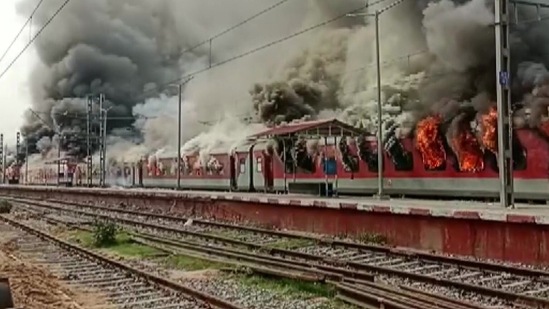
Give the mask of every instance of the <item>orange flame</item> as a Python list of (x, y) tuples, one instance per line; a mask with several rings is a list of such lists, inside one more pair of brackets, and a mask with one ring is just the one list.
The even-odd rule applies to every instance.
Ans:
[(497, 111), (495, 107), (491, 107), (488, 113), (481, 116), (481, 120), (483, 129), (482, 136), (482, 143), (485, 148), (492, 152), (496, 154), (497, 152)]
[(475, 172), (483, 170), (484, 166), (483, 153), (477, 140), (473, 134), (470, 129), (466, 128), (462, 125), (459, 132), (456, 137), (452, 139), (452, 144), (453, 148), (456, 152), (458, 159), (460, 170), (466, 172)]
[(446, 154), (439, 131), (439, 126), (442, 120), (437, 116), (430, 116), (420, 121), (419, 121), (416, 127), (416, 147), (421, 154), (424, 165), (430, 169), (435, 169), (441, 167), (446, 160)]

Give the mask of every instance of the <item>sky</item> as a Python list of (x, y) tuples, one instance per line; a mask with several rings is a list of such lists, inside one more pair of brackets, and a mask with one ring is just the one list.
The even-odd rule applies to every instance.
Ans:
[[(23, 122), (23, 113), (30, 106), (31, 100), (29, 85), (30, 71), (37, 59), (34, 49), (31, 46), (14, 64), (0, 80), (0, 133), (4, 134), (5, 143), (14, 145), (16, 133)], [(0, 19), (2, 22), (2, 27), (0, 27), (0, 56), (3, 54), (13, 39), (26, 21), (25, 17), (18, 16), (16, 12), (15, 6), (18, 0), (0, 0)], [(30, 29), (26, 28), (0, 64), (0, 75), (21, 51), (29, 41)], [(32, 33), (36, 33), (37, 29), (34, 28)]]

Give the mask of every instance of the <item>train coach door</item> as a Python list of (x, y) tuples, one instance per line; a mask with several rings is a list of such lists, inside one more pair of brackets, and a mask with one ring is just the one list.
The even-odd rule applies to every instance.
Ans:
[(137, 167), (138, 181), (138, 186), (141, 187), (143, 186), (143, 174), (144, 164), (143, 160), (140, 160), (138, 163)]
[(135, 187), (136, 183), (136, 168), (135, 164), (132, 164), (131, 167), (131, 187)]
[(265, 181), (265, 187), (267, 191), (272, 191), (274, 185), (273, 164), (272, 156), (265, 153), (264, 158), (263, 166)]
[(230, 188), (232, 192), (232, 190), (236, 190), (238, 189), (237, 182), (237, 175), (236, 171), (237, 171), (236, 167), (237, 161), (236, 159), (237, 155), (235, 154), (231, 155), (230, 156)]

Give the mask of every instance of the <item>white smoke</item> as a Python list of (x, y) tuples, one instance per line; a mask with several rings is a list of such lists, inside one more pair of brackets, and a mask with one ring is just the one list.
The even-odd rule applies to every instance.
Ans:
[[(152, 6), (144, 0), (136, 2), (136, 11), (130, 14), (126, 5), (128, 0), (100, 0), (97, 5), (89, 4), (73, 9), (82, 14), (82, 9), (101, 12), (93, 17), (107, 18), (109, 22), (95, 30), (73, 34), (70, 29), (82, 29), (82, 22), (65, 20), (57, 30), (69, 37), (44, 39), (40, 46), (45, 59), (66, 59), (50, 66), (49, 82), (54, 81), (55, 89), (72, 89), (72, 94), (83, 91), (77, 84), (67, 88), (67, 79), (62, 83), (55, 77), (71, 75), (81, 70), (92, 76), (94, 62), (98, 68), (111, 62), (122, 70), (106, 69), (102, 72), (113, 87), (122, 88), (122, 92), (114, 91), (119, 97), (143, 89), (148, 89), (176, 74), (183, 79), (197, 71), (196, 77), (184, 86), (182, 121), (183, 151), (206, 154), (215, 149), (229, 151), (263, 126), (248, 125), (249, 115), (266, 124), (289, 122), (299, 119), (334, 117), (375, 132), (377, 124), (377, 80), (375, 40), (373, 17), (344, 17), (335, 22), (253, 53), (249, 51), (350, 11), (364, 4), (362, 0), (324, 0), (290, 1), (268, 13), (212, 41), (211, 56), (209, 42), (183, 57), (177, 53), (266, 7), (273, 1), (234, 0), (229, 5), (200, 0), (186, 1), (162, 0), (160, 14), (167, 17), (161, 27), (148, 20), (147, 10)], [(387, 130), (397, 128), (400, 135), (409, 134), (418, 119), (429, 113), (447, 111), (449, 102), (469, 103), (481, 94), (492, 96), (495, 88), (493, 4), (486, 0), (435, 0), (429, 1), (405, 1), (380, 15), (381, 82), (383, 119)], [(129, 107), (128, 112), (139, 117), (129, 131), (140, 132), (138, 140), (117, 131), (110, 140), (114, 156), (135, 157), (159, 152), (174, 153), (177, 145), (177, 96), (172, 89), (169, 93), (137, 102), (121, 100), (117, 106)], [(514, 40), (524, 47), (518, 51), (520, 61), (532, 60), (544, 69), (549, 64), (547, 43), (535, 38), (546, 38), (546, 21), (522, 27)], [(109, 32), (111, 26), (120, 37), (133, 39), (116, 48), (101, 48), (109, 45), (97, 33)], [(518, 79), (527, 84), (534, 84), (541, 68), (521, 69)], [(138, 71), (147, 74), (137, 82), (122, 83), (134, 73), (132, 62)], [(387, 0), (367, 8), (369, 14), (394, 2)], [(177, 63), (154, 69), (164, 56)], [(140, 41), (141, 36), (127, 34), (128, 29), (137, 29), (146, 34)], [(119, 15), (127, 29), (112, 21)], [(532, 90), (523, 85), (519, 96)], [(81, 47), (78, 41), (84, 41), (93, 47)], [(135, 52), (129, 46), (135, 43), (139, 47)], [(135, 22), (127, 16), (140, 16)], [(37, 132), (41, 126), (30, 126)], [(95, 86), (92, 79), (86, 86)], [(50, 101), (47, 106), (58, 106)]]

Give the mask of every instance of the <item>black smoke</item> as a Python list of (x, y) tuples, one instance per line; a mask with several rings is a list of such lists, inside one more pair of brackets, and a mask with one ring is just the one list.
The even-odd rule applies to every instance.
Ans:
[[(56, 135), (61, 135), (63, 147), (70, 154), (82, 157), (86, 154), (85, 134), (86, 130), (86, 96), (91, 95), (105, 94), (109, 110), (108, 133), (116, 132), (120, 129), (132, 129), (135, 121), (132, 111), (133, 107), (151, 97), (156, 97), (166, 90), (166, 84), (204, 66), (210, 59), (208, 45), (196, 46), (200, 42), (231, 25), (252, 15), (273, 4), (270, 0), (242, 0), (237, 3), (220, 3), (216, 0), (192, 0), (188, 1), (170, 0), (96, 0), (92, 1), (71, 1), (34, 43), (41, 62), (29, 78), (32, 85), (33, 108), (43, 120), (29, 113), (21, 131), (29, 142), (32, 153), (49, 147), (37, 147), (36, 143), (44, 137), (51, 139)], [(33, 19), (33, 30), (42, 27), (58, 8), (61, 1), (45, 1)], [(37, 1), (21, 0), (17, 6), (19, 14), (28, 18)], [(219, 43), (212, 55), (213, 59), (223, 52)]]

